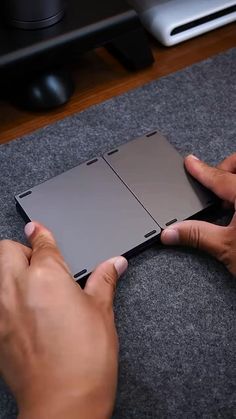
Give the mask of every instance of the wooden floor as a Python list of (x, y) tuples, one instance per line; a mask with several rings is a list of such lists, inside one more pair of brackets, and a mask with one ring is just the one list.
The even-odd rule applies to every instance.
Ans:
[(62, 107), (52, 111), (40, 113), (27, 112), (16, 108), (5, 102), (0, 102), (0, 143), (5, 143), (15, 138), (20, 137), (37, 129), (79, 111), (83, 110), (92, 105), (100, 102), (150, 81), (171, 73), (216, 54), (236, 46), (236, 24), (230, 24), (226, 26), (194, 39), (170, 48), (165, 48), (151, 38), (150, 40), (155, 58), (155, 63), (150, 67), (144, 70), (137, 72), (131, 72), (127, 70), (103, 48), (98, 49), (85, 55), (79, 59), (77, 64), (73, 66), (73, 71), (76, 82), (76, 91), (69, 103)]

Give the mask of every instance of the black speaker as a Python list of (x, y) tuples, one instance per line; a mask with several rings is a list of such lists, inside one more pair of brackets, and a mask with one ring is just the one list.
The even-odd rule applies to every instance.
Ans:
[(38, 29), (50, 26), (56, 23), (61, 20), (64, 14), (65, 10), (65, 0), (4, 0), (4, 4), (5, 16), (8, 23), (16, 27), (23, 29)]

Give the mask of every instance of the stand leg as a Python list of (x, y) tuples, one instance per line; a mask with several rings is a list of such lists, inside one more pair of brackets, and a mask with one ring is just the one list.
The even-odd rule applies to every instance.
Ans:
[(150, 47), (148, 41), (147, 36), (143, 28), (140, 25), (140, 27), (119, 37), (115, 39), (111, 42), (105, 45), (110, 53), (112, 53), (123, 65), (129, 69), (134, 70), (139, 70), (151, 65), (155, 61)]
[(30, 77), (25, 77), (23, 82), (21, 78), (16, 80), (12, 86), (7, 86), (6, 98), (19, 107), (34, 111), (47, 110), (55, 108), (64, 104), (70, 99), (74, 91), (74, 84), (69, 72), (61, 69), (49, 69), (41, 72)]

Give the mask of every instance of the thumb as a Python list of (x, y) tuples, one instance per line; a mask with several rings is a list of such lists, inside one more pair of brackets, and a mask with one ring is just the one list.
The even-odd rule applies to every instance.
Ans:
[(25, 234), (32, 247), (32, 257), (31, 255), (30, 265), (35, 264), (39, 265), (44, 264), (45, 266), (46, 262), (52, 263), (52, 261), (60, 264), (66, 271), (70, 271), (69, 270), (58, 248), (55, 240), (52, 233), (43, 225), (37, 222), (29, 222), (25, 227)]
[(188, 220), (183, 222), (178, 223), (171, 227), (166, 229), (162, 232), (161, 239), (162, 243), (168, 245), (184, 245), (200, 249), (206, 251), (218, 259), (222, 261), (222, 256), (224, 252), (226, 244), (229, 238), (229, 228), (216, 225), (201, 221), (196, 221)]
[(120, 256), (108, 260), (99, 265), (95, 270), (90, 276), (87, 281), (84, 291), (89, 295), (94, 297), (100, 302), (104, 304), (110, 308), (112, 306), (115, 293), (116, 286), (118, 278), (125, 272), (128, 266), (127, 260), (124, 257)]

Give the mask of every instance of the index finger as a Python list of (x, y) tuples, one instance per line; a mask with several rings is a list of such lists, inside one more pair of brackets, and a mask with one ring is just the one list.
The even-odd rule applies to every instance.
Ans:
[(37, 264), (37, 266), (42, 265), (44, 266), (49, 263), (51, 264), (52, 262), (57, 264), (61, 267), (68, 273), (70, 273), (69, 269), (58, 247), (54, 237), (52, 233), (44, 226), (37, 222), (29, 222), (25, 227), (25, 233), (32, 247), (32, 253), (31, 257), (30, 264), (31, 265)]
[(218, 197), (231, 203), (234, 203), (236, 196), (236, 175), (215, 167), (212, 167), (201, 161), (194, 156), (189, 156), (185, 158), (185, 166), (188, 172), (197, 180), (203, 185), (210, 190), (215, 193)]

